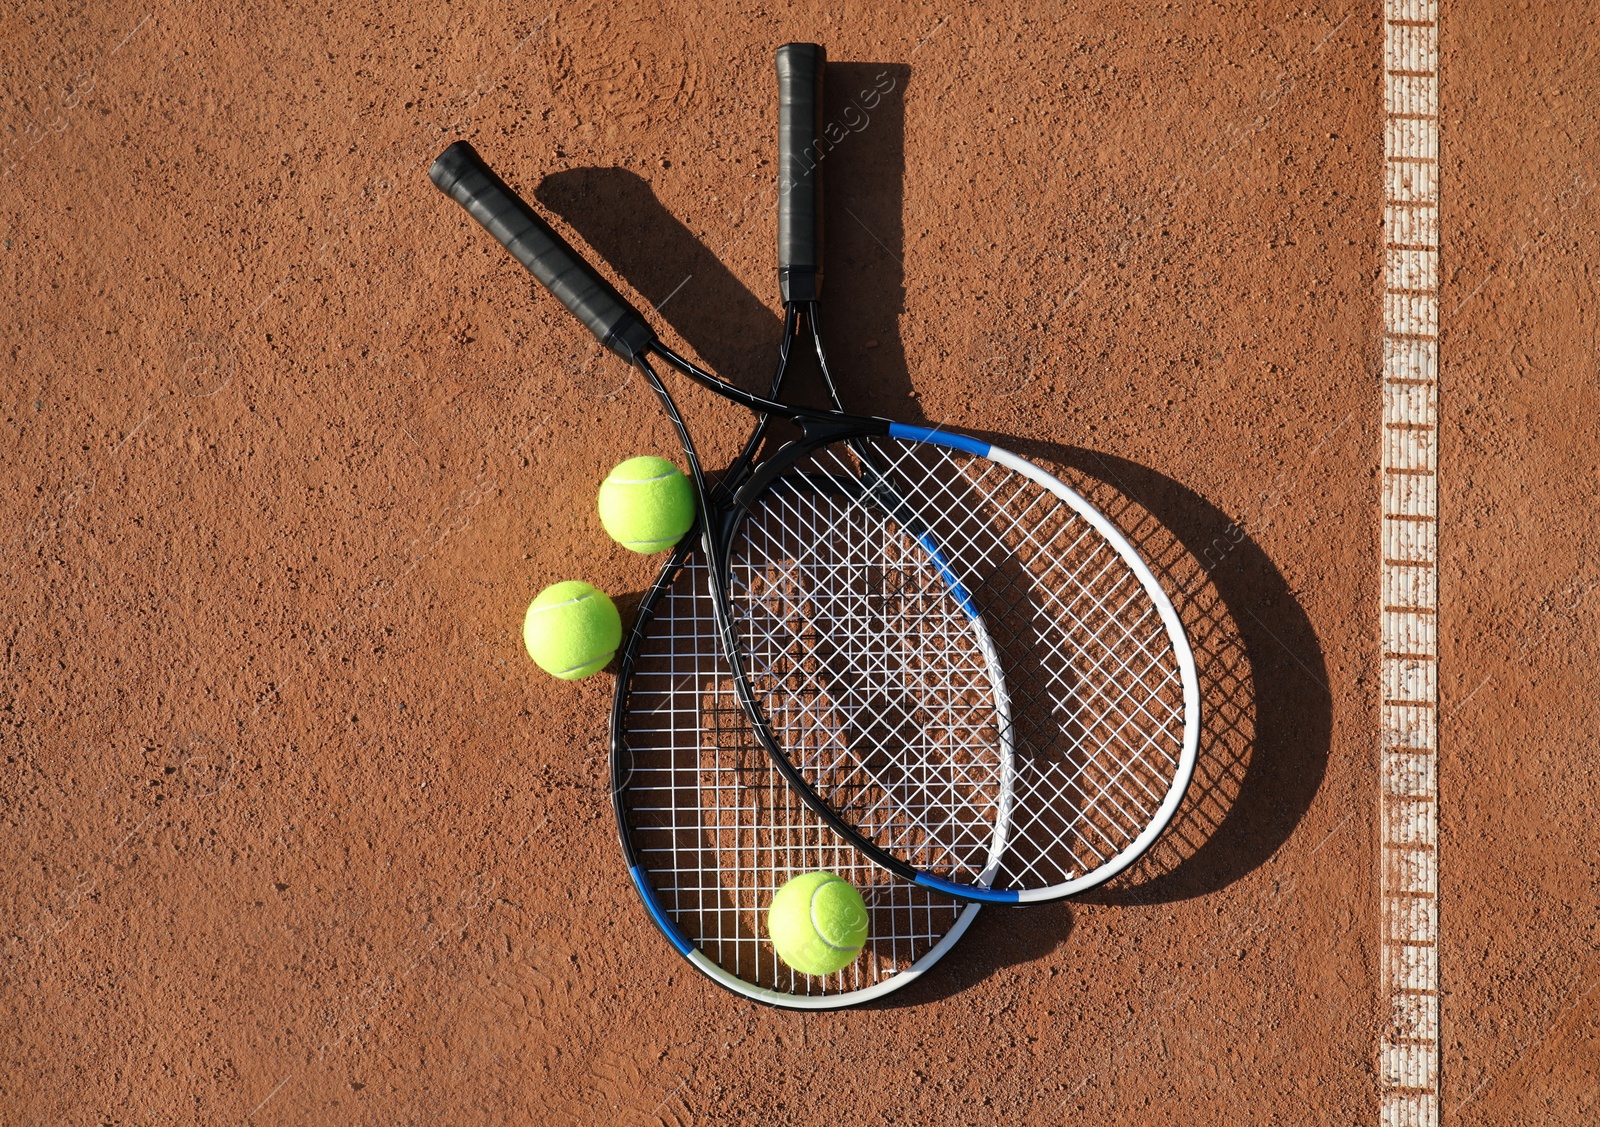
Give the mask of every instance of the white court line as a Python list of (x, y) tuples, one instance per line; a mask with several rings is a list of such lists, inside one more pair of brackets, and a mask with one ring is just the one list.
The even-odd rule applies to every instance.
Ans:
[(1380, 775), (1380, 989), (1387, 1018), (1378, 1052), (1381, 1127), (1437, 1127), (1439, 1119), (1439, 1032), (1437, 790), (1437, 447), (1439, 279), (1438, 0), (1385, 0), (1385, 263), (1381, 533), (1381, 615), (1382, 677)]

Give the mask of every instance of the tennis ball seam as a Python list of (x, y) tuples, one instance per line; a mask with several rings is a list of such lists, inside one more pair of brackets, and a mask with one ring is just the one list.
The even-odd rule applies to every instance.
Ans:
[(591, 598), (591, 593), (586, 592), (559, 603), (553, 603), (542, 606), (530, 608), (533, 614), (540, 614), (564, 607), (571, 606), (585, 601)]
[(808, 905), (808, 909), (813, 932), (817, 939), (830, 949), (841, 953), (858, 952), (862, 949), (861, 945), (851, 946), (841, 946), (833, 943), (823, 932), (816, 911), (816, 899), (823, 889), (834, 883), (846, 884), (841, 877), (834, 876), (830, 879), (820, 882), (812, 892)]
[(618, 541), (622, 546), (633, 549), (658, 545), (664, 548), (676, 543), (683, 537), (681, 536), (670, 538), (660, 538), (648, 540), (640, 540)]
[(614, 484), (624, 484), (628, 485), (645, 484), (664, 480), (678, 476), (681, 472), (675, 466), (671, 470), (651, 477), (633, 478), (620, 478), (613, 473), (605, 481)]

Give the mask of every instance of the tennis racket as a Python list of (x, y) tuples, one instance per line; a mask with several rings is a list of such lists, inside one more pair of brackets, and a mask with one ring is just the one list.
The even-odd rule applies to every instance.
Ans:
[[(745, 391), (683, 357), (461, 141), (447, 149), (429, 171), (434, 183), (467, 210), (607, 347), (641, 370), (680, 436), (699, 502), (710, 592), (725, 656), (752, 729), (792, 788), (853, 845), (896, 874), (938, 891), (982, 902), (1055, 900), (1108, 880), (1142, 854), (1170, 820), (1193, 772), (1199, 728), (1199, 679), (1178, 615), (1143, 560), (1114, 525), (1065, 484), (1026, 460), (974, 437), (881, 419), (786, 405)], [(652, 360), (748, 409), (792, 422), (800, 435), (758, 461), (729, 496), (709, 490), (689, 432)]]
[[(868, 1001), (908, 984), (939, 959), (966, 929), (979, 906), (948, 900), (876, 866), (795, 795), (754, 735), (722, 653), (703, 546), (692, 533), (675, 550), (645, 598), (622, 653), (611, 720), (613, 800), (622, 847), (635, 885), (652, 919), (675, 948), (711, 979), (745, 997), (789, 1008), (839, 1008)], [(801, 155), (814, 150), (825, 56), (818, 45), (790, 44), (778, 49), (780, 176), (790, 189), (779, 193), (780, 269), (785, 327), (769, 398), (780, 396), (796, 341), (810, 339), (830, 398), (840, 405), (815, 326), (821, 263), (810, 250), (819, 250), (819, 169), (799, 167)], [(782, 964), (765, 938), (765, 912), (778, 888), (796, 874), (826, 868), (858, 887), (869, 910), (869, 935), (861, 958), (835, 974), (809, 977)], [(764, 437), (768, 416), (761, 417), (739, 457), (713, 486), (722, 496), (737, 488)]]

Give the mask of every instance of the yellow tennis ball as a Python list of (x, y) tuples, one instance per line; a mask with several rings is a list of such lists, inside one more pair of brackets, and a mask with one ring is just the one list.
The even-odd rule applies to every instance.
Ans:
[(672, 462), (652, 455), (630, 458), (616, 467), (599, 488), (598, 509), (603, 526), (612, 538), (630, 550), (645, 554), (658, 552), (674, 546), (692, 525), (695, 511), (694, 491), (689, 480)]
[(543, 670), (562, 680), (582, 679), (598, 671), (608, 663), (622, 641), (620, 614), (609, 597), (588, 584), (578, 581), (566, 581), (549, 586), (534, 599), (525, 616), (523, 636), (528, 653)]
[(809, 975), (828, 975), (853, 963), (859, 955), (868, 934), (868, 916), (860, 893), (849, 883), (829, 871), (811, 871), (792, 878), (777, 891), (768, 910), (768, 933), (779, 956), (791, 968)]

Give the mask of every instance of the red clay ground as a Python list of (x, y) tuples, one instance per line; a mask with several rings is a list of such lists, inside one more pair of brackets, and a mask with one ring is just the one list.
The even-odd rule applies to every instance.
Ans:
[[(0, 30), (3, 411), (4, 904), (0, 1118), (7, 1122), (651, 1122), (1358, 1123), (1376, 1120), (1376, 634), (1381, 22), (1376, 6), (1226, 4), (1129, 9), (713, 6), (607, 5), (596, 12), (424, 7), (387, 14), (263, 4), (212, 18), (173, 8), (25, 9)], [(606, 541), (593, 512), (593, 489), (616, 460), (673, 446), (652, 400), (426, 180), (431, 157), (464, 136), (589, 247), (700, 356), (753, 383), (766, 374), (778, 321), (772, 250), (773, 47), (796, 38), (829, 46), (831, 114), (884, 73), (897, 87), (829, 164), (829, 341), (856, 406), (1000, 435), (1118, 504), (1185, 589), (1212, 663), (1206, 773), (1178, 830), (1124, 886), (1066, 906), (985, 913), (946, 962), (877, 1010), (803, 1016), (738, 1001), (684, 965), (652, 928), (622, 870), (606, 790), (607, 674), (570, 686), (541, 676), (520, 650), (521, 611), (547, 582), (582, 577), (630, 601), (657, 566)], [(1488, 279), (1446, 322), (1444, 855), (1446, 1110), (1459, 1122), (1561, 1122), (1594, 1091), (1594, 952), (1593, 606), (1587, 505), (1595, 476), (1592, 282), (1595, 67), (1583, 20), (1476, 7), (1445, 15), (1446, 308)], [(706, 438), (743, 429), (742, 412), (686, 396)]]
[(1595, 499), (1599, 471), (1595, 249), (1600, 243), (1600, 131), (1593, 111), (1600, 95), (1593, 13), (1543, 4), (1509, 19), (1500, 5), (1473, 3), (1444, 18), (1443, 57), (1441, 540), (1441, 893), (1444, 1108), (1447, 1122), (1487, 1126), (1592, 1122), (1600, 1108), (1600, 834), (1596, 824), (1600, 632)]

